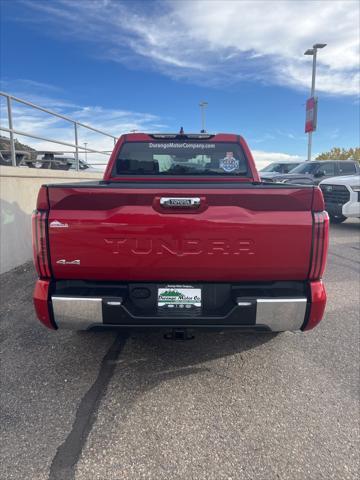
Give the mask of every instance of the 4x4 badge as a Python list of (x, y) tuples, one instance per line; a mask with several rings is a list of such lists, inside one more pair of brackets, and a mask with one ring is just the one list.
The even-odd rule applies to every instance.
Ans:
[(70, 265), (80, 265), (80, 260), (78, 259), (70, 261), (68, 261), (65, 259), (61, 259), (56, 262), (57, 264)]
[(60, 221), (54, 220), (49, 225), (50, 228), (67, 228), (70, 226), (66, 223), (61, 223)]

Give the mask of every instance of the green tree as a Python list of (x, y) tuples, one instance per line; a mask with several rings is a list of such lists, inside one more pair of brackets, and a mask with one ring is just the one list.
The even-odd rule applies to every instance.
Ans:
[(333, 147), (330, 151), (322, 153), (316, 157), (316, 160), (355, 160), (360, 162), (360, 147), (345, 149), (346, 148)]

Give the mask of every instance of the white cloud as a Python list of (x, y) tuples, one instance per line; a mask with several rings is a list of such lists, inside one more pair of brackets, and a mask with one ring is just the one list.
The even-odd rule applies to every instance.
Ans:
[(311, 58), (303, 55), (304, 50), (317, 42), (329, 43), (327, 47), (319, 52), (317, 86), (318, 91), (339, 95), (356, 95), (359, 91), (359, 4), (356, 0), (312, 1), (285, 0), (279, 1), (234, 1), (222, 0), (162, 1), (147, 3), (112, 1), (74, 2), (66, 0), (50, 3), (46, 2), (26, 2), (30, 6), (48, 16), (48, 20), (66, 22), (68, 35), (94, 42), (95, 54), (139, 68), (153, 67), (172, 77), (203, 84), (222, 85), (247, 80), (286, 86), (298, 89), (309, 89), (311, 70)]
[[(129, 111), (115, 108), (111, 109), (95, 105), (82, 106), (54, 96), (49, 96), (49, 92), (58, 92), (57, 87), (24, 80), (11, 82), (13, 89), (10, 94), (63, 115), (79, 122), (93, 127), (116, 137), (132, 131), (145, 131), (154, 132), (167, 128), (158, 116), (150, 113)], [(75, 144), (74, 133), (74, 125), (68, 121), (38, 110), (13, 100), (12, 104), (13, 122), (14, 129), (22, 132), (71, 144)], [(98, 133), (80, 126), (78, 126), (78, 142), (82, 147), (86, 141), (88, 148), (100, 151), (112, 152), (114, 144), (113, 138)], [(68, 152), (75, 150), (68, 146), (37, 139), (16, 134), (15, 136), (22, 142), (40, 151), (46, 150)], [(101, 163), (107, 162), (109, 155), (88, 152), (88, 162)], [(7, 129), (7, 109), (4, 97), (0, 97), (0, 115), (2, 119), (2, 123)], [(26, 88), (31, 88), (31, 93), (26, 93)], [(84, 159), (84, 152), (80, 156)]]
[[(157, 131), (159, 121), (157, 117), (147, 114), (102, 108), (97, 106), (87, 106), (75, 111), (66, 111), (66, 115), (80, 122), (117, 137), (122, 134), (134, 131)], [(30, 111), (20, 106), (13, 109), (14, 123), (14, 128), (20, 131), (72, 144), (75, 143), (73, 125), (61, 119), (34, 111)], [(80, 126), (78, 126), (78, 137), (79, 145), (83, 146), (87, 142), (87, 147), (96, 150), (109, 152), (113, 149), (114, 141), (111, 137), (105, 136)], [(45, 150), (68, 151), (73, 149), (70, 147), (31, 138), (23, 137), (20, 140), (38, 150)], [(89, 152), (88, 157), (89, 162), (107, 162), (108, 156)]]

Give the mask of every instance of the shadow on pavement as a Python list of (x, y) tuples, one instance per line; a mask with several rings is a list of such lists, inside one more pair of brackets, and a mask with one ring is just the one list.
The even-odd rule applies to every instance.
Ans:
[(338, 224), (330, 223), (330, 232), (332, 230), (346, 232), (352, 231), (357, 232), (360, 230), (360, 221), (357, 219), (349, 219), (343, 222), (344, 223)]

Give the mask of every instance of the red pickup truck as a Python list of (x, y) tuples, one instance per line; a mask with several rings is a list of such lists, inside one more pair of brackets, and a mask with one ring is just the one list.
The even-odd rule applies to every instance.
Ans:
[(262, 183), (247, 145), (243, 138), (234, 134), (181, 134), (152, 134), (136, 133), (124, 135), (117, 142), (102, 180), (98, 182), (43, 185), (40, 190), (33, 218), (33, 245), (35, 265), (39, 276), (34, 293), (34, 302), (37, 315), (41, 322), (51, 329), (66, 328), (81, 330), (99, 326), (124, 327), (163, 327), (180, 331), (195, 327), (234, 328), (264, 331), (309, 330), (320, 322), (325, 308), (326, 294), (321, 278), (325, 267), (328, 243), (328, 216), (324, 209), (323, 195), (318, 187)]

